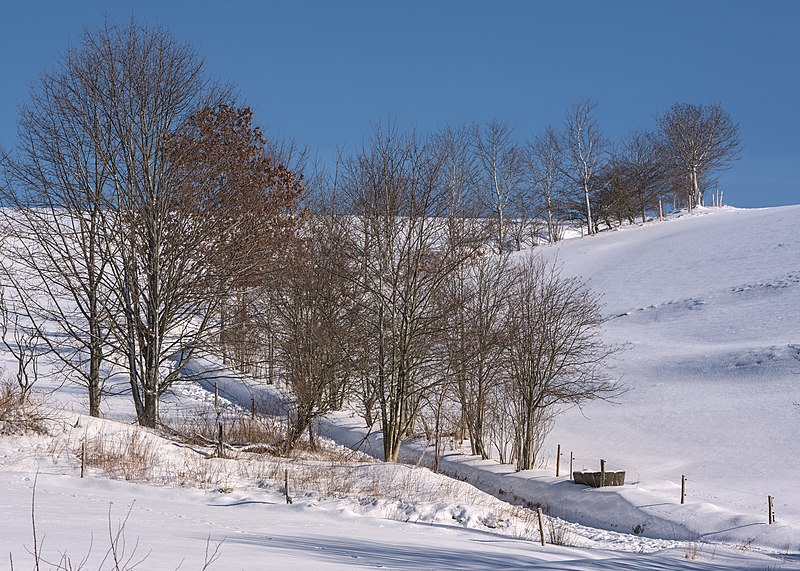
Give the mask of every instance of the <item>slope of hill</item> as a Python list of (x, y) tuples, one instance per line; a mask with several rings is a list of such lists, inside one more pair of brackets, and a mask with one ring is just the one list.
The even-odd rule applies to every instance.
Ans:
[(800, 525), (800, 496), (796, 484), (800, 443), (800, 206), (756, 210), (706, 209), (658, 223), (606, 233), (545, 248), (547, 255), (558, 257), (566, 274), (581, 276), (604, 297), (608, 319), (605, 333), (607, 340), (627, 346), (615, 369), (631, 390), (614, 405), (600, 401), (561, 416), (547, 444), (552, 463), (559, 442), (568, 462), (570, 450), (576, 457), (576, 468), (595, 468), (602, 456), (612, 468), (627, 469), (629, 480), (644, 488), (662, 488), (666, 481), (674, 483), (677, 495), (682, 474), (687, 476), (689, 501), (706, 501), (767, 518), (767, 495), (774, 496), (776, 520)]

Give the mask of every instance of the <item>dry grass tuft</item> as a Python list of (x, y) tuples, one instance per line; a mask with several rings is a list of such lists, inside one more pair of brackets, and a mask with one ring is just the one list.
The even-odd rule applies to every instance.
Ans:
[(120, 432), (111, 434), (101, 431), (86, 439), (85, 443), (74, 451), (79, 460), (85, 453), (85, 462), (87, 467), (96, 468), (113, 477), (128, 480), (147, 480), (155, 466), (159, 463), (158, 442), (147, 432), (138, 428), (131, 428)]
[(547, 530), (548, 532), (549, 542), (554, 545), (567, 546), (576, 546), (578, 537), (575, 531), (566, 521), (553, 517), (548, 517)]

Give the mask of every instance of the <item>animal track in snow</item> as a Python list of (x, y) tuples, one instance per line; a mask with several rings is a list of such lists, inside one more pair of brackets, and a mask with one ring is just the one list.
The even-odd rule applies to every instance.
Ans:
[(800, 285), (800, 272), (791, 272), (781, 277), (769, 282), (758, 282), (737, 286), (730, 289), (734, 293), (741, 293), (750, 291), (783, 289)]

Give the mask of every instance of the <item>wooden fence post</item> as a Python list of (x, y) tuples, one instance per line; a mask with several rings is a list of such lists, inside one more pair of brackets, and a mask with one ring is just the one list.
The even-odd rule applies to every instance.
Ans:
[(686, 481), (686, 479), (685, 475), (682, 475), (681, 480), (681, 498), (680, 503), (683, 504), (685, 503)]
[(285, 489), (285, 495), (286, 503), (288, 504), (292, 504), (292, 499), (289, 493), (288, 474), (288, 469), (285, 469), (284, 479)]
[(541, 507), (537, 508), (539, 528), (540, 532), (541, 545), (545, 547), (545, 534), (543, 524), (543, 516)]
[(85, 473), (86, 459), (86, 443), (85, 440), (82, 444), (81, 449), (81, 463), (80, 478), (84, 478)]
[(222, 423), (218, 423), (218, 432), (217, 453), (217, 457), (224, 458), (223, 434), (223, 428)]
[(219, 389), (218, 384), (219, 383), (215, 382), (214, 387), (215, 391), (214, 398), (214, 406), (215, 412), (218, 412), (219, 406), (218, 399), (219, 401)]
[(598, 487), (604, 487), (605, 485), (605, 460), (601, 458), (600, 463), (601, 466), (600, 471), (600, 486)]
[(774, 499), (772, 495), (768, 496), (768, 522), (770, 525), (776, 522), (775, 521), (775, 520), (773, 508), (773, 501)]
[(251, 420), (255, 420), (256, 418), (256, 400), (254, 394), (251, 398)]
[(558, 444), (557, 449), (556, 470), (556, 477), (559, 477), (560, 473), (560, 464), (561, 450), (561, 446), (562, 445)]

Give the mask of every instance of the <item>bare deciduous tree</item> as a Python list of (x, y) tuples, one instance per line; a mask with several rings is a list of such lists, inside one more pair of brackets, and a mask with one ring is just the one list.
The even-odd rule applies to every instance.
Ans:
[(109, 172), (113, 194), (107, 203), (114, 217), (105, 227), (115, 254), (111, 259), (112, 283), (122, 318), (114, 321), (117, 347), (125, 355), (137, 417), (141, 425), (154, 426), (158, 423), (158, 404), (162, 395), (180, 375), (180, 370), (208, 329), (212, 306), (202, 294), (210, 278), (207, 262), (217, 252), (208, 248), (209, 237), (199, 223), (178, 211), (183, 161), (169, 145), (175, 131), (189, 124), (190, 118), (203, 107), (208, 91), (202, 73), (202, 62), (189, 46), (179, 44), (161, 28), (145, 28), (134, 23), (119, 27), (107, 26), (85, 37), (83, 50), (99, 62), (102, 89), (86, 95), (100, 107), (109, 127), (102, 140), (93, 141)]
[(38, 362), (41, 352), (40, 343), (42, 336), (36, 327), (26, 322), (27, 316), (24, 312), (20, 312), (18, 308), (20, 304), (6, 299), (6, 286), (0, 286), (0, 340), (8, 352), (13, 356), (17, 366), (15, 380), (19, 389), (19, 404), (25, 405), (30, 392), (38, 379)]
[(713, 171), (729, 168), (731, 162), (739, 157), (741, 145), (738, 125), (720, 104), (698, 105), (680, 103), (674, 105), (663, 115), (658, 118), (658, 123), (666, 156), (671, 163), (687, 177), (687, 194), (690, 208), (694, 206), (702, 206), (705, 189), (703, 178)]
[(67, 361), (80, 371), (88, 353), (89, 366), (85, 376), (93, 415), (99, 410), (99, 370), (113, 333), (113, 347), (124, 356), (138, 422), (152, 427), (158, 422), (158, 399), (181, 374), (182, 365), (208, 341), (217, 323), (213, 318), (228, 289), (260, 280), (282, 250), (276, 244), (294, 232), (302, 186), (298, 176), (273, 161), (260, 131), (251, 124), (251, 112), (226, 103), (227, 91), (214, 88), (204, 79), (202, 61), (189, 46), (177, 43), (166, 31), (131, 23), (125, 27), (107, 24), (96, 32), (85, 31), (81, 48), (67, 52), (60, 71), (45, 76), (22, 120), (23, 145), (17, 158), (3, 157), (9, 182), (5, 201), (21, 209), (14, 242), (26, 254), (24, 281), (40, 283), (46, 295), (43, 303), (34, 298), (28, 306), (37, 318), (45, 306), (52, 308), (42, 318), (52, 320), (75, 341), (78, 357)]
[(531, 254), (523, 260), (512, 285), (508, 319), (509, 340), (506, 358), (510, 394), (506, 397), (516, 404), (516, 461), (519, 471), (534, 467), (538, 450), (553, 415), (564, 405), (579, 405), (592, 399), (611, 399), (623, 390), (608, 373), (608, 361), (620, 348), (602, 342), (600, 327), (603, 321), (598, 298), (577, 279), (561, 277), (555, 265)]
[(478, 164), (476, 190), (496, 224), (497, 248), (500, 253), (506, 248), (506, 241), (509, 228), (509, 218), (515, 214), (509, 212), (516, 195), (523, 191), (522, 176), (522, 153), (512, 140), (512, 130), (508, 125), (492, 120), (483, 128), (477, 125), (473, 127), (473, 142)]
[(469, 436), (472, 453), (486, 459), (490, 454), (487, 438), (488, 429), (486, 419), (489, 413), (491, 398), (503, 378), (502, 356), (506, 346), (508, 298), (512, 275), (508, 254), (475, 257), (468, 261), (463, 269), (452, 274), (447, 286), (449, 324), (446, 347), (447, 353), (447, 375), (455, 380), (456, 394), (462, 409), (462, 421)]
[(363, 311), (367, 370), (364, 375), (374, 386), (379, 408), (385, 459), (396, 462), (402, 441), (424, 401), (424, 394), (438, 381), (433, 369), (441, 357), (432, 349), (444, 327), (437, 297), (446, 279), (472, 252), (461, 243), (446, 238), (447, 216), (452, 210), (452, 200), (446, 181), (444, 154), (433, 145), (426, 145), (413, 135), (398, 134), (394, 129), (377, 130), (366, 148), (347, 163), (344, 187), (346, 210), (353, 215), (354, 226), (348, 233), (350, 241), (347, 250), (352, 259), (350, 276)]
[(615, 215), (621, 224), (625, 219), (631, 222), (638, 216), (643, 224), (647, 219), (647, 212), (659, 211), (659, 201), (667, 194), (669, 186), (669, 169), (654, 135), (645, 131), (633, 131), (623, 142), (619, 150), (612, 153), (603, 174), (603, 187), (600, 193), (600, 211), (597, 218), (605, 218), (607, 225), (611, 226), (610, 217)]
[(343, 247), (345, 240), (343, 233), (347, 226), (342, 225), (332, 208), (324, 204), (309, 217), (303, 229), (304, 240), (298, 246), (296, 254), (277, 275), (269, 288), (270, 304), (275, 313), (274, 324), (278, 350), (275, 357), (286, 378), (287, 386), (294, 396), (295, 412), (286, 447), (292, 449), (306, 429), (312, 428), (315, 419), (341, 407), (347, 395), (353, 372), (357, 367), (354, 361), (359, 353), (352, 342), (358, 338), (352, 333), (360, 327), (359, 313), (352, 290), (352, 282), (346, 279), (348, 260)]
[[(43, 74), (31, 94), (29, 103), (22, 107), (19, 128), (19, 144), (15, 153), (1, 155), (6, 184), (2, 193), (6, 226), (9, 233), (5, 246), (12, 253), (4, 270), (8, 283), (15, 287), (28, 319), (39, 329), (49, 328), (51, 334), (41, 336), (53, 355), (64, 364), (68, 379), (86, 386), (91, 416), (99, 416), (105, 376), (104, 363), (108, 353), (109, 325), (108, 261), (111, 255), (104, 235), (111, 176), (108, 154), (116, 144), (110, 136), (109, 117), (97, 95), (103, 90), (103, 64), (92, 50), (70, 49), (63, 55), (58, 69)], [(88, 43), (90, 36), (86, 31), (84, 40)]]
[(606, 141), (602, 135), (593, 115), (598, 104), (590, 101), (585, 101), (571, 107), (566, 116), (563, 133), (560, 139), (559, 149), (563, 158), (562, 173), (571, 182), (576, 195), (580, 197), (575, 203), (580, 205), (589, 235), (596, 232), (592, 211), (592, 197), (597, 188), (606, 146)]
[(544, 214), (547, 231), (547, 238), (550, 243), (560, 240), (562, 231), (559, 222), (559, 205), (560, 195), (563, 191), (563, 169), (562, 164), (563, 158), (559, 151), (558, 137), (552, 128), (548, 127), (545, 132), (528, 145), (525, 157), (525, 165), (529, 184), (540, 197), (541, 210)]

